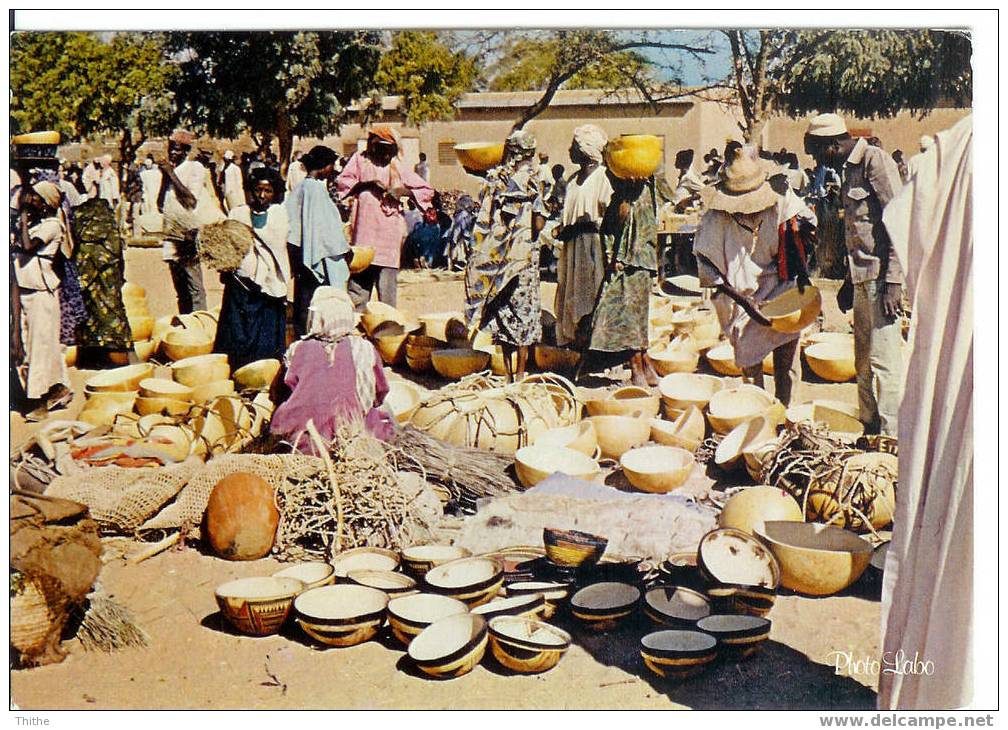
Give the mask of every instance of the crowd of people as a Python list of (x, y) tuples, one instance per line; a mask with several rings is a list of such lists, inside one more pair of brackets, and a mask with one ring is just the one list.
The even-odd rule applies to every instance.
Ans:
[[(733, 141), (704, 155), (702, 170), (689, 148), (676, 153), (674, 179), (660, 171), (646, 180), (621, 180), (604, 163), (607, 134), (594, 124), (577, 127), (570, 145), (571, 172), (549, 160), (529, 131), (508, 136), (503, 163), (485, 173), (479, 197), (434, 190), (425, 156), (408, 168), (397, 130), (380, 124), (369, 129), (365, 147), (344, 158), (323, 144), (294, 155), (284, 177), (274, 154), (224, 152), (220, 168), (184, 129), (171, 134), (164, 161), (148, 156), (119, 176), (108, 154), (85, 165), (19, 170), (11, 191), (12, 269), (16, 311), (11, 333), (18, 393), (32, 418), (67, 404), (70, 393), (60, 345), (78, 344), (82, 350), (121, 357), (130, 352), (130, 332), (122, 302), (124, 233), (158, 232), (181, 314), (208, 307), (197, 247), (198, 229), (229, 218), (253, 230), (253, 246), (238, 268), (221, 274), (224, 290), (214, 350), (228, 355), (232, 368), (286, 352), (288, 323), (297, 338), (313, 338), (312, 308), (318, 292), (342, 291), (358, 312), (373, 296), (394, 307), (399, 268), (410, 265), (464, 270), (467, 324), (492, 333), (515, 377), (525, 372), (530, 346), (543, 341), (580, 351), (584, 364), (629, 364), (634, 383), (655, 385), (657, 376), (648, 356), (649, 296), (659, 267), (658, 224), (663, 210), (701, 212), (694, 245), (701, 283), (714, 291), (713, 305), (745, 378), (762, 383), (762, 359), (774, 355), (776, 397), (788, 404), (798, 367), (797, 336), (774, 333), (759, 312), (760, 304), (790, 288), (808, 286), (817, 235), (830, 218), (846, 240), (847, 271), (839, 302), (843, 310), (853, 309), (861, 414), (875, 428), (894, 434), (899, 382), (902, 275), (879, 225), (881, 211), (909, 173), (901, 152), (886, 155), (876, 139), (851, 138), (837, 114), (813, 117), (806, 135), (806, 149), (817, 165), (803, 171), (794, 152), (766, 153)], [(543, 317), (539, 278), (545, 269), (556, 274), (555, 318)], [(349, 272), (354, 245), (374, 249), (372, 264), (357, 273)]]

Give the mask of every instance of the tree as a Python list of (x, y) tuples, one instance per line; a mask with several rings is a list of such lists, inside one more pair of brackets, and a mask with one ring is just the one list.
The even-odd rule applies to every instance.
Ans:
[[(693, 92), (682, 87), (678, 66), (684, 56), (697, 60), (715, 51), (705, 44), (677, 43), (664, 31), (617, 32), (591, 29), (541, 31), (531, 37), (539, 43), (526, 44), (505, 35), (504, 45), (497, 50), (498, 57), (513, 60), (500, 83), (513, 88), (518, 85), (531, 85), (542, 92), (539, 98), (521, 112), (513, 127), (516, 131), (547, 109), (560, 88), (575, 86), (607, 89), (615, 94), (631, 89), (647, 102), (656, 105), (658, 101)], [(663, 65), (640, 54), (645, 49), (677, 53), (676, 61)], [(539, 51), (530, 61), (523, 61), (519, 56), (523, 49)], [(653, 73), (661, 66), (662, 74)]]
[(733, 89), (742, 113), (741, 128), (748, 142), (757, 138), (771, 113), (804, 114), (813, 111), (841, 111), (863, 116), (892, 116), (905, 109), (924, 114), (944, 100), (967, 105), (972, 95), (971, 46), (968, 36), (957, 31), (905, 30), (761, 30), (757, 31), (725, 30), (731, 49), (733, 69), (727, 85)]
[[(489, 91), (502, 91), (544, 90), (548, 85), (552, 69), (557, 66), (560, 49), (560, 38), (539, 38), (518, 36), (507, 41), (500, 59), (496, 66), (498, 72), (489, 80)], [(581, 69), (562, 84), (562, 88), (616, 89), (629, 77), (646, 73), (647, 60), (637, 52), (625, 51), (605, 55)]]
[(165, 56), (161, 36), (119, 33), (106, 41), (91, 33), (26, 32), (13, 34), (11, 48), (11, 127), (18, 130), (53, 128), (69, 138), (78, 139), (99, 134), (115, 134), (119, 139), (120, 160), (123, 165), (131, 164), (136, 150), (150, 134), (164, 133), (172, 123), (171, 87), (177, 71)]
[(449, 118), (454, 114), (456, 101), (466, 92), (472, 90), (479, 73), (475, 60), (462, 50), (454, 51), (431, 31), (404, 31), (393, 34), (390, 49), (382, 56), (375, 78), (375, 83), (384, 93), (402, 96), (402, 110), (410, 124), (415, 125), (428, 121)]
[(196, 127), (216, 136), (235, 137), (247, 130), (261, 149), (268, 148), (274, 136), (278, 138), (280, 163), (287, 165), (295, 135), (322, 136), (337, 130), (348, 118), (350, 104), (371, 90), (381, 54), (379, 33), (349, 30), (310, 32), (171, 32), (170, 47), (179, 59), (181, 74), (176, 94), (180, 113)]

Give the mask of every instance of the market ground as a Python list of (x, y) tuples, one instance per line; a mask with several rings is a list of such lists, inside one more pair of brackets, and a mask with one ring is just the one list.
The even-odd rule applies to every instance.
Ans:
[[(637, 652), (638, 640), (649, 627), (637, 623), (610, 634), (590, 636), (567, 624), (575, 643), (556, 669), (540, 676), (511, 676), (488, 660), (465, 677), (443, 682), (424, 680), (406, 666), (403, 652), (391, 638), (345, 649), (316, 649), (293, 630), (280, 636), (255, 639), (237, 635), (222, 623), (213, 598), (213, 587), (235, 577), (270, 574), (277, 564), (272, 560), (238, 563), (223, 561), (191, 548), (165, 553), (137, 565), (127, 565), (121, 556), (126, 540), (110, 542), (99, 583), (134, 614), (151, 639), (149, 647), (107, 654), (85, 652), (75, 639), (64, 644), (70, 655), (59, 665), (11, 672), (11, 701), (20, 709), (237, 709), (354, 708), (451, 709), (677, 709), (873, 709), (878, 677), (835, 670), (837, 660), (875, 658), (879, 651), (880, 610), (878, 577), (870, 572), (844, 594), (820, 600), (781, 594), (770, 614), (773, 626), (765, 651), (742, 663), (718, 666), (696, 678), (677, 684), (658, 681), (644, 669)], [(461, 280), (406, 272), (400, 285), (399, 306), (416, 313), (460, 309)], [(129, 249), (126, 278), (146, 288), (149, 308), (155, 317), (174, 312), (174, 298), (167, 269), (156, 250)], [(857, 394), (853, 384), (835, 385), (805, 381), (796, 396), (799, 402), (821, 397), (853, 402)], [(827, 329), (845, 329), (845, 318), (834, 307), (832, 281), (823, 283)], [(33, 430), (17, 416), (11, 416), (12, 445), (18, 443)], [(210, 307), (219, 303), (220, 289), (208, 275)], [(543, 303), (551, 309), (554, 285), (543, 284)], [(74, 370), (73, 383), (79, 391), (89, 372)], [(80, 410), (81, 394), (69, 413)]]

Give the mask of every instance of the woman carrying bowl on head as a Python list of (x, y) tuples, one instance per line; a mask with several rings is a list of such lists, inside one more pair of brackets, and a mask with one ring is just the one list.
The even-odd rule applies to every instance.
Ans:
[(230, 211), (229, 218), (249, 226), (254, 234), (252, 247), (235, 271), (221, 274), (224, 289), (213, 352), (226, 353), (232, 371), (256, 360), (282, 358), (286, 343), (286, 310), (288, 287), (291, 275), (287, 249), (289, 222), (287, 211), (282, 204), (284, 185), (278, 173), (267, 167), (260, 167), (250, 171), (248, 178), (248, 205), (237, 206)]
[[(525, 373), (529, 346), (539, 342), (542, 336), (539, 264), (540, 256), (539, 235), (546, 221), (541, 182), (535, 157), (536, 139), (530, 132), (516, 131), (507, 138), (502, 165), (488, 171), (482, 190), (474, 231), (472, 250), (465, 271), (466, 300), (465, 313), (470, 330), (487, 329), (503, 350), (510, 380)], [(513, 370), (512, 357), (516, 353)]]
[(402, 158), (402, 146), (397, 131), (381, 124), (369, 130), (366, 149), (351, 156), (337, 179), (337, 190), (341, 199), (353, 203), (351, 216), (352, 244), (373, 247), (376, 253), (369, 267), (351, 277), (349, 289), (357, 307), (362, 309), (376, 288), (380, 302), (395, 306), (397, 301), (397, 279), (402, 249), (407, 233), (401, 198), (411, 197), (423, 212), (430, 208), (435, 192), (428, 182), (407, 167)]
[(556, 339), (558, 345), (585, 349), (590, 321), (605, 274), (605, 256), (602, 247), (600, 225), (613, 195), (613, 188), (603, 160), (603, 153), (607, 140), (605, 132), (595, 125), (588, 124), (576, 127), (569, 152), (572, 162), (580, 168), (567, 182), (561, 217), (561, 229), (557, 237), (563, 244), (557, 267), (557, 286), (554, 306), (557, 319)]

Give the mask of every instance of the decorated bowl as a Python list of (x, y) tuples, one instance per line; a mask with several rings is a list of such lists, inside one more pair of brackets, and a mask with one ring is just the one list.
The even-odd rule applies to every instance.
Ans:
[(380, 590), (357, 585), (329, 585), (307, 590), (295, 598), (294, 605), (296, 620), (306, 634), (323, 644), (340, 647), (353, 646), (375, 637), (384, 622), (389, 598)]
[(424, 629), (440, 619), (459, 614), (468, 614), (468, 607), (461, 601), (443, 595), (422, 593), (415, 593), (394, 598), (389, 601), (388, 608), (389, 624), (395, 637), (404, 645), (408, 645)]
[(263, 636), (277, 633), (289, 615), (295, 596), (304, 590), (304, 582), (291, 578), (263, 577), (252, 577), (234, 580), (223, 584), (216, 589), (215, 597), (222, 614), (241, 633), (256, 636)]
[(565, 631), (536, 619), (521, 617), (494, 617), (489, 623), (490, 646), (493, 657), (504, 667), (519, 674), (533, 674), (545, 672), (556, 666), (571, 644), (571, 636)]

